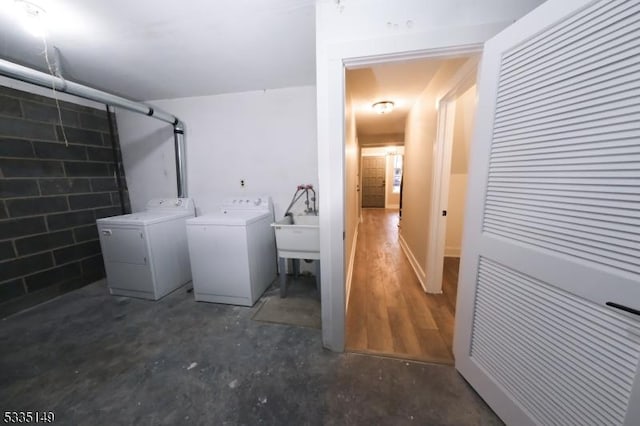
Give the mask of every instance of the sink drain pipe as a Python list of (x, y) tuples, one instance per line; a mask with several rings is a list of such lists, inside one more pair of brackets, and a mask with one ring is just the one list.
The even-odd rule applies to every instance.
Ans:
[(184, 129), (184, 124), (175, 116), (146, 104), (128, 99), (70, 81), (42, 72), (4, 60), (0, 59), (0, 75), (32, 84), (77, 96), (82, 98), (125, 109), (134, 112), (146, 115), (172, 125), (174, 129), (174, 138), (177, 184), (177, 191), (178, 197), (183, 198), (188, 196), (186, 184), (186, 169)]

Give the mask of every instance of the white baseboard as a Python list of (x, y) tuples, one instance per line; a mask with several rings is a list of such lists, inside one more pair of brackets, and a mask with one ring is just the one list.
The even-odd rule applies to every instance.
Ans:
[(357, 247), (358, 232), (359, 228), (359, 223), (358, 223), (355, 230), (353, 240), (351, 252), (349, 258), (349, 264), (347, 265), (346, 286), (345, 312), (345, 316), (348, 310), (350, 294), (353, 273), (355, 260), (355, 255)]
[(387, 209), (399, 209), (399, 204), (389, 204), (384, 207)]
[(461, 247), (445, 247), (445, 257), (460, 257), (461, 253)]
[(426, 275), (422, 268), (409, 248), (409, 247), (404, 239), (400, 233), (399, 238), (400, 245), (402, 250), (407, 257), (413, 269), (415, 274), (423, 289), (426, 291)]

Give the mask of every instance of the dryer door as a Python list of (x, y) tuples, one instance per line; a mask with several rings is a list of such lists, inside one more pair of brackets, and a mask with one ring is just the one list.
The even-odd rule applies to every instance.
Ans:
[(105, 262), (138, 264), (143, 266), (148, 261), (147, 257), (146, 242), (143, 228), (123, 228), (101, 225), (99, 228), (100, 240), (102, 247)]

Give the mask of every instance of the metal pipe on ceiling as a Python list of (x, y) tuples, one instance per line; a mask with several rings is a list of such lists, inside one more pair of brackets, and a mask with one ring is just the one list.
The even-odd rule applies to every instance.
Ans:
[(0, 59), (0, 74), (4, 76), (36, 85), (77, 96), (86, 99), (125, 109), (134, 112), (146, 115), (172, 125), (174, 129), (174, 139), (178, 197), (182, 198), (187, 197), (186, 176), (185, 142), (184, 137), (184, 124), (175, 116), (146, 104), (128, 99), (70, 81), (14, 63)]

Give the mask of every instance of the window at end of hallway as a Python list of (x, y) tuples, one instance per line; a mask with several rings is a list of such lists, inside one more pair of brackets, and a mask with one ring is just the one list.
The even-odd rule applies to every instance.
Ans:
[(392, 193), (400, 193), (400, 187), (402, 176), (403, 155), (395, 155), (394, 158), (393, 182), (393, 186)]

